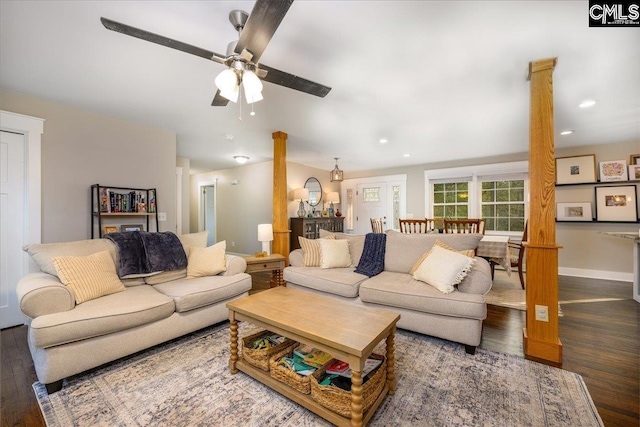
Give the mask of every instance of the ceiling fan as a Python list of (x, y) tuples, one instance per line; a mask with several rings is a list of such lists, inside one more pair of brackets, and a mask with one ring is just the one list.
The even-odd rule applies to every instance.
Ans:
[(105, 28), (204, 58), (227, 66), (215, 79), (218, 89), (211, 106), (226, 106), (229, 101), (237, 102), (241, 83), (248, 104), (261, 100), (262, 80), (320, 97), (326, 97), (331, 88), (259, 63), (260, 58), (273, 35), (292, 4), (294, 0), (257, 0), (250, 15), (240, 10), (232, 10), (228, 18), (239, 34), (239, 39), (230, 43), (227, 48), (226, 56), (117, 22), (101, 17), (101, 21)]

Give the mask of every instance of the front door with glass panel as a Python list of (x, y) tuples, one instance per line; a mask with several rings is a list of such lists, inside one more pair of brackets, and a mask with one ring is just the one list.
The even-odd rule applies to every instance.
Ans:
[(389, 215), (387, 211), (386, 192), (387, 182), (374, 183), (358, 184), (357, 189), (357, 197), (358, 201), (357, 206), (358, 210), (357, 215), (357, 220), (355, 226), (355, 234), (364, 234), (372, 232), (370, 218), (383, 218), (384, 223), (382, 228), (385, 230), (392, 228), (392, 224), (387, 224), (387, 219)]

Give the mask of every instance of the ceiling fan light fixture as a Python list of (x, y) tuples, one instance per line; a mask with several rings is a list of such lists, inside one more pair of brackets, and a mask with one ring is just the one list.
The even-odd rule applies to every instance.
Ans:
[(258, 77), (253, 71), (247, 70), (243, 74), (242, 82), (246, 100), (248, 104), (260, 101), (264, 98), (261, 93), (263, 88), (263, 84)]
[(336, 160), (336, 164), (334, 169), (330, 172), (330, 181), (333, 182), (339, 182), (343, 181), (343, 171), (339, 169), (338, 164), (337, 165), (338, 158), (333, 158)]
[(215, 83), (217, 87), (220, 91), (220, 95), (229, 100), (235, 103), (237, 102), (239, 93), (238, 77), (236, 73), (231, 69), (227, 68), (220, 73), (218, 75), (215, 79)]

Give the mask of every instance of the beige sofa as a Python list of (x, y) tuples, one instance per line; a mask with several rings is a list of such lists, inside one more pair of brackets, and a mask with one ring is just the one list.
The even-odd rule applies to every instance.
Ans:
[[(115, 245), (107, 238), (63, 243), (28, 245), (24, 248), (40, 268), (41, 272), (27, 274), (18, 282), (17, 291), (21, 310), (29, 320), (28, 342), (38, 379), (46, 386), (49, 393), (59, 390), (65, 378), (227, 319), (229, 315), (225, 305), (228, 301), (247, 295), (251, 287), (251, 277), (245, 273), (246, 261), (241, 257), (226, 254), (226, 271), (217, 275), (187, 279), (186, 269), (122, 280), (125, 290), (77, 304), (73, 291), (61, 283), (52, 260), (56, 256), (85, 256), (108, 250), (115, 261), (117, 257)], [(206, 247), (206, 232), (179, 236), (186, 253), (194, 246)]]
[[(439, 240), (457, 250), (475, 249), (483, 236), (478, 234), (404, 234), (389, 229), (386, 241), (384, 271), (370, 278), (354, 272), (355, 267), (339, 268), (303, 267), (303, 250), (297, 249), (290, 253), (290, 266), (284, 269), (284, 279), (289, 287), (327, 295), (362, 305), (382, 308), (401, 313), (397, 327), (465, 344), (466, 353), (474, 354), (476, 347), (481, 343), (482, 324), (487, 312), (484, 296), (490, 290), (492, 283), (490, 266), (486, 260), (476, 257), (472, 269), (452, 293), (445, 294), (426, 283), (416, 280), (409, 273), (416, 262)], [(348, 239), (353, 267), (358, 264), (364, 246), (364, 236), (335, 233), (335, 239)], [(321, 237), (333, 234), (322, 231)]]

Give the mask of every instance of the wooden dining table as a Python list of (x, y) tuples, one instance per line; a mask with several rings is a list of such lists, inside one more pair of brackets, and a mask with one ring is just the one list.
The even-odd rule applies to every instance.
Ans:
[(503, 267), (509, 276), (511, 275), (511, 268), (509, 244), (509, 236), (489, 235), (485, 235), (479, 243), (476, 255), (490, 260)]

